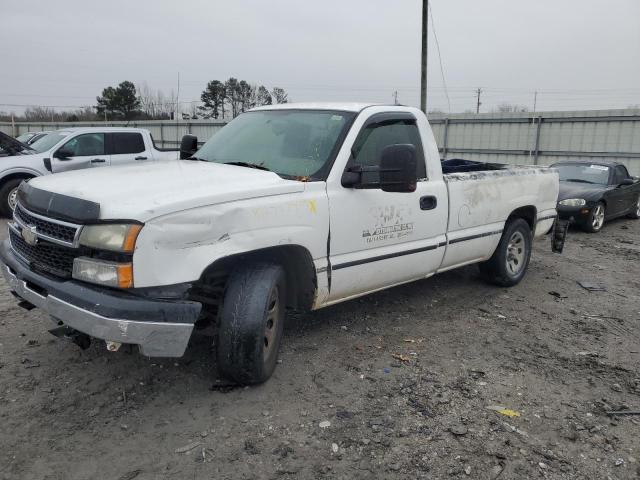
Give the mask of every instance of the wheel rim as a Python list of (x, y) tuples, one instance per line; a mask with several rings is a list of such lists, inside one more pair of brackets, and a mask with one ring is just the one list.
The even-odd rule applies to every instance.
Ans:
[(640, 196), (639, 196), (637, 201), (636, 208), (636, 216), (640, 217)]
[(604, 222), (604, 214), (605, 216), (604, 207), (601, 205), (597, 205), (595, 208), (593, 215), (592, 225), (595, 230), (599, 230), (602, 226)]
[(17, 204), (17, 197), (18, 187), (12, 189), (9, 194), (8, 197), (8, 204), (11, 210), (14, 210)]
[(271, 292), (267, 308), (266, 318), (263, 342), (264, 347), (264, 358), (266, 362), (269, 359), (275, 347), (276, 338), (280, 319), (280, 312), (279, 291), (277, 287), (274, 287)]
[(517, 231), (512, 234), (512, 235), (508, 243), (507, 250), (506, 263), (507, 269), (512, 275), (516, 275), (520, 273), (524, 267), (526, 255), (526, 241), (524, 236), (521, 232)]

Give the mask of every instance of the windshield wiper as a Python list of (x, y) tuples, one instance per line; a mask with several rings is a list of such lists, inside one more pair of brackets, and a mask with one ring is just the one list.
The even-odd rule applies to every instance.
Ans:
[(208, 162), (208, 160), (198, 157), (193, 156), (185, 159), (186, 160), (194, 160), (199, 161)]
[(257, 169), (267, 171), (271, 171), (270, 169), (262, 165), (245, 162), (235, 161), (237, 162), (225, 162), (224, 164), (228, 165), (232, 165), (244, 167)]
[(576, 182), (592, 184), (595, 184), (595, 182), (587, 181), (589, 180), (580, 179), (576, 179), (570, 178), (572, 179), (566, 179), (563, 181)]

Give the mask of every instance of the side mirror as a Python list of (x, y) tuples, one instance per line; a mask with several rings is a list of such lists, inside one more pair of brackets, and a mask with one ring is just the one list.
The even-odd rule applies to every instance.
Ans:
[(409, 144), (398, 144), (385, 147), (382, 152), (380, 171), (380, 188), (386, 192), (396, 192), (407, 193), (416, 191), (417, 181), (417, 161), (416, 146)]
[(629, 186), (634, 184), (635, 182), (633, 178), (625, 178), (620, 182), (619, 186)]
[(59, 149), (53, 154), (54, 159), (55, 158), (61, 160), (68, 160), (75, 155), (75, 152), (74, 152), (63, 147)]
[(184, 135), (181, 141), (180, 152), (180, 159), (186, 159), (191, 157), (195, 154), (198, 149), (197, 137), (193, 135)]

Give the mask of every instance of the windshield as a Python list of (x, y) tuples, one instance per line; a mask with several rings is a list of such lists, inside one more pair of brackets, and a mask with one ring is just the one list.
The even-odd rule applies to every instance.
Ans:
[(26, 144), (35, 134), (33, 133), (26, 133), (16, 137), (16, 140)]
[(559, 171), (559, 181), (565, 181), (583, 183), (598, 184), (607, 185), (609, 180), (609, 167), (607, 166), (594, 164), (559, 164), (552, 166)]
[(68, 135), (68, 133), (62, 132), (54, 132), (49, 134), (48, 134), (31, 144), (30, 147), (36, 151), (37, 153), (41, 153), (49, 150)]
[(194, 156), (198, 159), (218, 163), (239, 163), (245, 166), (254, 166), (270, 170), (282, 176), (291, 178), (300, 177), (322, 178), (330, 166), (330, 161), (336, 153), (338, 142), (355, 114), (346, 112), (311, 110), (273, 110), (243, 113), (223, 128), (201, 147)]

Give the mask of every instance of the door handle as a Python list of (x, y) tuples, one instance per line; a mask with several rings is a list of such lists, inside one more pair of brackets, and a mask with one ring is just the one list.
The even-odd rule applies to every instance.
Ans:
[(93, 159), (89, 162), (94, 163), (104, 163), (107, 161), (104, 159)]
[(135, 157), (136, 162), (137, 161), (142, 160), (147, 160), (147, 157), (145, 156), (137, 156), (139, 157)]
[(436, 208), (437, 204), (437, 198), (434, 196), (424, 196), (420, 198), (420, 206), (421, 210), (432, 210)]

